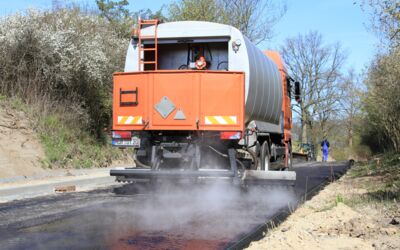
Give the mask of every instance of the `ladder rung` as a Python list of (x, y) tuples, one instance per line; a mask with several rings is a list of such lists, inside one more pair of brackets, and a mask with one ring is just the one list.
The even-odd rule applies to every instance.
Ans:
[(157, 25), (153, 24), (155, 25), (151, 24), (142, 24), (141, 26), (140, 24), (140, 29), (141, 29), (153, 26), (157, 27)]
[(139, 36), (139, 38), (143, 40), (144, 39), (154, 39), (157, 37), (153, 36)]
[(140, 63), (145, 64), (157, 64), (157, 62), (155, 61), (140, 61)]
[(157, 24), (158, 22), (158, 20), (140, 20), (140, 23), (145, 24), (153, 24), (153, 23)]
[(153, 26), (157, 26), (157, 23), (140, 23), (139, 25), (143, 27), (146, 26), (146, 27)]
[(140, 50), (147, 51), (156, 51), (156, 48), (143, 48)]

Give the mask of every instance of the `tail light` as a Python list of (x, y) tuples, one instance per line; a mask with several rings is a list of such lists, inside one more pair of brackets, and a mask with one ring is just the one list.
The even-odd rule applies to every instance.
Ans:
[(132, 135), (131, 131), (112, 131), (112, 138), (119, 139), (131, 139)]
[(241, 132), (232, 131), (228, 131), (226, 132), (221, 132), (220, 134), (220, 138), (223, 140), (237, 140), (241, 139)]

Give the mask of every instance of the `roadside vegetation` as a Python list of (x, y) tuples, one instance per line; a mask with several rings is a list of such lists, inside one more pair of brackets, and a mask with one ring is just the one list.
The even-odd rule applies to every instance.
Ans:
[(366, 209), (384, 212), (384, 216), (390, 218), (395, 218), (394, 224), (400, 217), (400, 208), (399, 204), (400, 196), (400, 153), (389, 153), (376, 155), (368, 161), (355, 163), (344, 177), (341, 178), (336, 185), (335, 191), (330, 194), (330, 199), (326, 201), (324, 205), (314, 211), (321, 212), (330, 210), (342, 203), (361, 213)]
[[(41, 142), (45, 154), (45, 158), (41, 159), (42, 167), (46, 168), (69, 167), (80, 168), (103, 167), (107, 167), (115, 160), (123, 160), (130, 156), (131, 150), (126, 150), (122, 151), (111, 147), (111, 143), (107, 137), (101, 143), (89, 133), (81, 128), (79, 123), (76, 123), (76, 117), (73, 113), (69, 113), (56, 106), (51, 111), (47, 111), (47, 104), (38, 104), (28, 105), (17, 97), (8, 97), (0, 95), (0, 108), (4, 108), (8, 110), (12, 113), (21, 111), (25, 116), (36, 133)], [(20, 129), (11, 123), (8, 127), (12, 129)]]
[(400, 153), (387, 153), (389, 154), (379, 155), (372, 159), (371, 162), (365, 163), (359, 163), (349, 171), (350, 176), (355, 179), (362, 180), (357, 184), (360, 188), (364, 188), (368, 191), (355, 199), (350, 199), (345, 202), (351, 205), (358, 202), (365, 203), (375, 202), (386, 203), (397, 203), (400, 198)]
[(23, 14), (17, 14), (3, 18), (0, 23), (0, 92), (6, 101), (16, 109), (24, 111), (29, 117), (42, 142), (47, 156), (43, 161), (44, 165), (48, 167), (99, 167), (109, 165), (112, 160), (123, 156), (122, 152), (111, 149), (107, 133), (110, 127), (112, 73), (122, 69), (127, 38), (120, 38), (109, 23), (102, 19), (78, 8), (68, 8), (50, 11), (41, 11), (31, 10)]
[[(384, 181), (391, 185), (393, 179), (396, 180), (393, 184), (398, 186), (399, 170), (400, 136), (400, 86), (399, 82), (400, 76), (400, 5), (399, 1), (391, 1), (365, 0), (361, 2), (361, 6), (369, 15), (371, 19), (370, 28), (380, 39), (381, 43), (362, 80), (365, 85), (365, 91), (362, 92), (361, 99), (361, 114), (358, 122), (355, 124), (357, 133), (360, 139), (360, 145), (367, 145), (373, 154), (379, 154), (376, 158), (382, 158), (382, 161), (378, 161), (375, 167), (379, 174), (385, 174)], [(370, 166), (374, 171), (374, 165)]]

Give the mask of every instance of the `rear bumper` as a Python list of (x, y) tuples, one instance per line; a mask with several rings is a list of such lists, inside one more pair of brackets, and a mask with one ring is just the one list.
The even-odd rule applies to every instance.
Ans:
[(294, 186), (296, 179), (296, 173), (292, 171), (264, 171), (248, 170), (244, 171), (242, 176), (240, 178), (234, 170), (207, 169), (193, 170), (155, 170), (140, 168), (129, 168), (125, 169), (112, 169), (109, 175), (117, 177), (117, 180), (123, 181), (157, 179), (171, 180), (194, 179), (200, 179), (205, 180), (209, 179), (213, 180), (218, 179), (231, 181), (238, 184), (250, 184), (275, 185)]
[(126, 178), (137, 179), (146, 179), (158, 177), (163, 178), (170, 178), (175, 179), (196, 177), (212, 177), (227, 178), (231, 178), (235, 177), (234, 171), (230, 170), (209, 169), (191, 170), (155, 170), (139, 168), (134, 169), (114, 169), (110, 170), (110, 175), (118, 177), (118, 176), (122, 176)]

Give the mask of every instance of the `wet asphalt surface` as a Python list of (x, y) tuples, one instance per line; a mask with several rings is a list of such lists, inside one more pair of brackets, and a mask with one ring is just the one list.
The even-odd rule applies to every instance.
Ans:
[(147, 184), (137, 185), (126, 185), (87, 192), (61, 194), (0, 204), (0, 249), (224, 249), (231, 246), (260, 225), (265, 223), (278, 214), (288, 213), (305, 199), (309, 199), (318, 190), (331, 179), (331, 172), (337, 179), (348, 170), (348, 162), (323, 164), (319, 163), (299, 164), (295, 169), (297, 177), (294, 189), (259, 186), (242, 189), (229, 184), (217, 183), (195, 185), (183, 184), (179, 185), (163, 184), (156, 187)]

